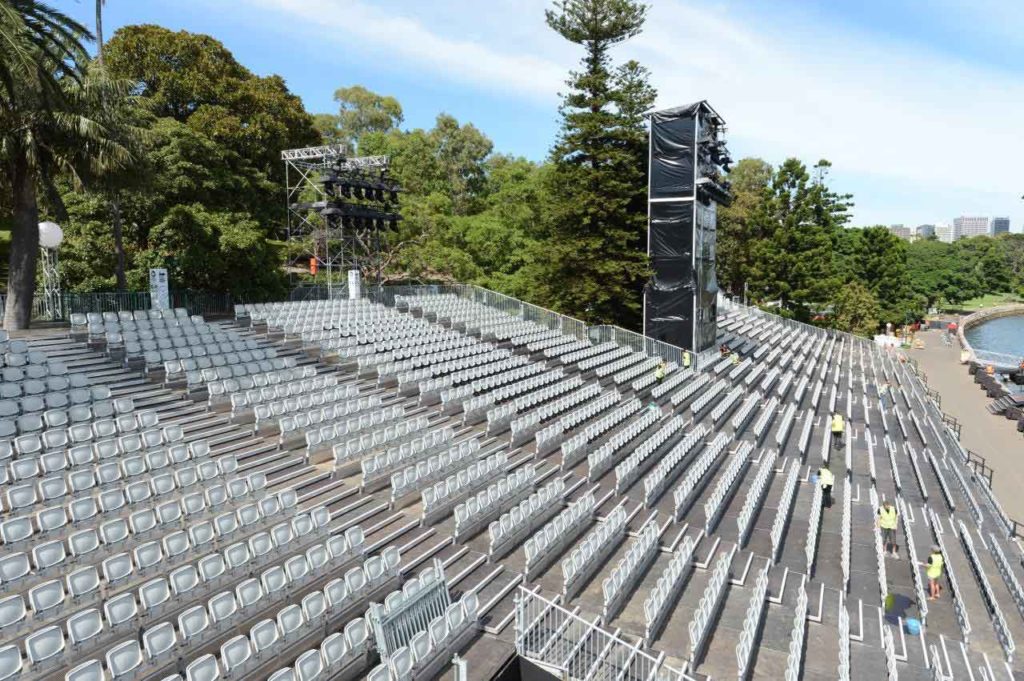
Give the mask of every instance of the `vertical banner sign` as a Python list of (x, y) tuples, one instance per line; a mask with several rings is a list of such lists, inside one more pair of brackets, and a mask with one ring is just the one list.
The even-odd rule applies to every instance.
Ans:
[(150, 278), (151, 309), (162, 310), (170, 309), (169, 286), (167, 269), (161, 268), (152, 268), (149, 270)]
[(348, 287), (349, 299), (359, 299), (361, 296), (361, 272), (357, 269), (352, 269), (348, 271)]

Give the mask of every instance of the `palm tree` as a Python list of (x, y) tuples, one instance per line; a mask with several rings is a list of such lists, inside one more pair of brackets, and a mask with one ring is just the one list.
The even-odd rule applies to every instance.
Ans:
[(0, 131), (0, 163), (5, 169), (4, 183), (10, 192), (13, 218), (7, 297), (4, 313), (4, 327), (10, 330), (29, 327), (37, 266), (39, 209), (36, 192), (38, 183), (52, 191), (52, 176), (61, 171), (79, 179), (81, 173), (123, 163), (130, 157), (124, 145), (112, 139), (109, 117), (104, 115), (104, 97), (125, 95), (121, 87), (102, 76), (93, 79), (87, 76), (89, 57), (82, 43), (92, 38), (87, 29), (62, 13), (37, 0), (0, 0)]
[[(110, 203), (116, 260), (115, 274), (118, 290), (127, 288), (125, 272), (125, 253), (123, 237), (123, 229), (119, 197), (116, 188), (111, 194)], [(104, 46), (102, 12), (106, 0), (96, 0), (95, 9), (95, 16), (97, 51), (97, 59), (100, 69), (105, 71), (104, 60)]]

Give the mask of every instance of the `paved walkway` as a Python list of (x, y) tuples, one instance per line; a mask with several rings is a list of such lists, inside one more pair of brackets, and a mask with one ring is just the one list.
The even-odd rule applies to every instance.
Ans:
[(943, 345), (940, 330), (928, 330), (917, 335), (926, 343), (923, 350), (911, 350), (909, 356), (917, 360), (927, 376), (929, 386), (940, 393), (942, 411), (956, 418), (961, 424), (961, 442), (964, 447), (984, 457), (993, 471), (993, 488), (1004, 510), (1015, 520), (1024, 521), (1024, 437), (1016, 430), (1016, 422), (989, 413), (986, 408), (990, 400), (980, 386), (974, 382), (965, 365), (959, 364), (959, 345), (947, 346)]

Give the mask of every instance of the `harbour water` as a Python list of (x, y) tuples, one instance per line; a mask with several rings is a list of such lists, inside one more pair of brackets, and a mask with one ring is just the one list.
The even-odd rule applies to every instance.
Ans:
[(965, 334), (972, 347), (978, 350), (1024, 356), (1024, 314), (997, 318), (972, 327), (966, 330)]

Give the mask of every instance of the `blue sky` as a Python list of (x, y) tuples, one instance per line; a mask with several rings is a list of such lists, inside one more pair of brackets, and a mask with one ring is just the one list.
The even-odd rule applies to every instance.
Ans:
[[(1016, 0), (703, 0), (653, 0), (645, 33), (615, 49), (615, 59), (635, 58), (651, 68), (661, 107), (708, 99), (727, 121), (733, 157), (759, 156), (776, 164), (792, 154), (811, 164), (823, 157), (833, 161), (832, 186), (854, 194), (856, 224), (949, 222), (959, 214), (1010, 215), (1015, 232), (1024, 225), (1024, 13)], [(358, 83), (400, 99), (408, 127), (429, 127), (439, 111), (473, 123), (493, 139), (498, 151), (542, 159), (556, 134), (558, 93), (579, 52), (544, 26), (543, 0), (110, 0), (104, 13), (107, 34), (125, 23), (149, 23), (210, 34), (222, 41), (244, 65), (259, 74), (280, 73), (312, 112), (331, 111), (334, 88)], [(50, 0), (92, 27), (94, 7), (90, 0)]]

